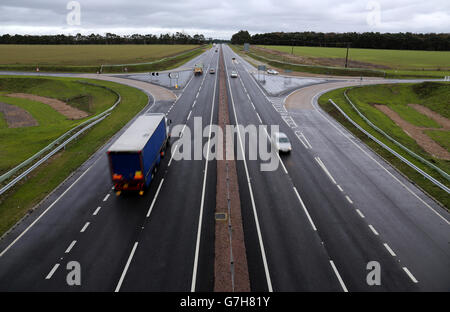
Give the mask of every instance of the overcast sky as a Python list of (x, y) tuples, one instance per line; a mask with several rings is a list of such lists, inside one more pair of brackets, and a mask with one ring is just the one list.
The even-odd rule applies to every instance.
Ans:
[(450, 0), (338, 0), (224, 0), (220, 1), (202, 0), (79, 0), (80, 14), (77, 14), (77, 5), (68, 5), (70, 1), (62, 0), (0, 0), (0, 33), (19, 34), (75, 34), (79, 32), (85, 34), (110, 32), (123, 35), (136, 33), (145, 34), (150, 33), (155, 34), (180, 31), (190, 34), (202, 33), (207, 37), (230, 39), (231, 35), (241, 29), (247, 29), (251, 34), (278, 31), (290, 32), (295, 31), (347, 32), (352, 31), (361, 32), (368, 31), (391, 32), (450, 32)]

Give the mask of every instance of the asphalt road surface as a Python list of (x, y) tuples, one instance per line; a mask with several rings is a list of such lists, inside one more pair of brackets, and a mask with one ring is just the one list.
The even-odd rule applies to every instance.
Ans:
[[(449, 213), (429, 198), (319, 109), (316, 104), (318, 94), (328, 89), (336, 88), (343, 85), (322, 84), (305, 88), (305, 92), (298, 95), (298, 106), (283, 113), (275, 103), (267, 98), (257, 83), (248, 73), (248, 63), (225, 47), (228, 71), (238, 70), (238, 78), (230, 78), (229, 82), (236, 109), (237, 122), (244, 125), (256, 124), (279, 125), (281, 131), (289, 136), (294, 147), (290, 155), (281, 157), (284, 165), (274, 172), (260, 172), (258, 161), (248, 161), (248, 178), (242, 164), (238, 168), (246, 241), (248, 253), (250, 276), (253, 289), (260, 290), (299, 291), (331, 290), (354, 291), (403, 291), (450, 290), (450, 238)], [(368, 264), (371, 260), (378, 262), (381, 270), (381, 285), (371, 286), (367, 284)], [(261, 235), (257, 235), (255, 213), (258, 218)], [(252, 183), (249, 190), (248, 179)]]
[[(285, 110), (280, 99), (268, 98), (251, 73), (251, 66), (226, 46), (222, 46), (226, 66), (230, 117), (232, 124), (251, 125), (277, 125), (291, 140), (293, 152), (279, 157), (280, 163), (275, 171), (262, 171), (261, 166), (266, 161), (246, 159), (237, 161), (237, 169), (250, 280), (252, 291), (450, 291), (450, 239), (449, 214), (318, 108), (316, 102), (318, 94), (337, 85), (324, 83), (302, 88)], [(164, 159), (153, 182), (144, 196), (116, 196), (113, 192), (105, 151), (122, 130), (84, 164), (28, 217), (0, 242), (0, 291), (212, 291), (214, 279), (214, 214), (216, 194), (216, 164), (214, 160), (172, 160), (170, 152)], [(205, 64), (205, 75), (191, 76), (175, 101), (151, 101), (143, 112), (165, 112), (172, 121), (171, 127), (182, 124), (193, 130), (194, 117), (202, 117), (203, 126), (217, 123), (217, 75), (208, 74), (209, 67), (217, 68), (219, 54), (212, 49), (195, 59)], [(70, 261), (77, 261), (81, 267), (81, 286), (69, 286), (66, 281)], [(366, 281), (374, 260), (380, 266), (381, 284), (370, 286)], [(249, 148), (248, 136), (238, 132), (236, 136), (235, 152)], [(146, 80), (145, 76), (133, 75), (133, 81)], [(232, 70), (238, 71), (238, 78), (229, 78)], [(268, 137), (262, 134), (263, 142), (269, 143)]]
[[(149, 189), (142, 197), (122, 195), (118, 197), (113, 193), (106, 152), (114, 137), (85, 164), (32, 214), (1, 242), (0, 273), (0, 291), (130, 291), (134, 290), (155, 291), (190, 291), (194, 284), (195, 290), (210, 290), (213, 286), (213, 248), (215, 196), (215, 161), (208, 162), (208, 176), (204, 174), (206, 160), (191, 161), (185, 160), (170, 162), (171, 154), (166, 155)], [(184, 123), (192, 129), (194, 117), (202, 117), (204, 121), (210, 121), (211, 115), (215, 116), (218, 95), (214, 87), (218, 76), (205, 73), (201, 76), (192, 76), (188, 86), (175, 102), (150, 103), (143, 112), (165, 112), (172, 121), (171, 127)], [(80, 263), (82, 276), (81, 286), (73, 287), (66, 284), (67, 264), (73, 261)], [(218, 53), (210, 50), (201, 56), (206, 69), (210, 66), (217, 67)], [(203, 211), (205, 229), (197, 239), (201, 207), (205, 207)], [(29, 229), (24, 235), (15, 240), (25, 229)], [(33, 223), (41, 212), (46, 213)], [(197, 242), (202, 242), (197, 249)]]

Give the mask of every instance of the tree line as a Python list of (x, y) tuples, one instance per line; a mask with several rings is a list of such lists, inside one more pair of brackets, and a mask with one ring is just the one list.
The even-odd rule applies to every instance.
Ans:
[(107, 33), (104, 35), (97, 34), (83, 35), (79, 33), (76, 35), (66, 35), (62, 34), (54, 35), (13, 35), (5, 34), (0, 37), (0, 44), (203, 44), (211, 41), (211, 38), (206, 39), (203, 34), (196, 34), (192, 36), (177, 31), (174, 35), (169, 33), (157, 35), (149, 34), (143, 35), (137, 34), (120, 36), (112, 33)]
[(339, 33), (305, 32), (292, 32), (288, 33), (282, 32), (276, 32), (251, 35), (246, 31), (242, 30), (232, 36), (231, 41), (234, 44), (242, 44), (247, 42), (252, 44), (267, 45), (307, 46), (332, 47), (345, 47), (349, 46), (353, 48), (387, 49), (410, 50), (450, 51), (450, 33), (429, 33), (425, 34), (405, 32), (407, 33), (389, 33), (369, 32), (359, 33), (355, 32)]

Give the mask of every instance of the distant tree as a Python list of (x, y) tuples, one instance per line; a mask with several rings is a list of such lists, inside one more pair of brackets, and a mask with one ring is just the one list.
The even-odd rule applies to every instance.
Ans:
[(7, 34), (0, 36), (0, 44), (162, 44), (202, 44), (207, 43), (204, 34), (195, 34), (193, 37), (187, 34), (180, 32), (173, 34), (161, 34), (158, 36), (150, 34), (143, 35), (139, 34), (127, 35), (122, 36), (111, 33), (107, 33), (103, 36), (95, 33), (85, 36), (79, 33), (74, 36), (71, 35), (67, 36), (62, 34), (56, 35), (44, 35), (40, 36), (36, 35), (11, 35)]
[(354, 32), (346, 33), (333, 33), (299, 32), (288, 33), (280, 32), (256, 34), (250, 38), (250, 43), (254, 44), (269, 45), (310, 46), (318, 46), (343, 47), (349, 44), (354, 48), (391, 49), (450, 51), (450, 33), (445, 33), (436, 34), (434, 33), (423, 34), (411, 33), (386, 33), (372, 32), (358, 33)]
[(251, 37), (248, 31), (240, 30), (240, 31), (232, 35), (231, 39), (231, 43), (234, 44), (242, 44), (250, 42), (251, 38)]

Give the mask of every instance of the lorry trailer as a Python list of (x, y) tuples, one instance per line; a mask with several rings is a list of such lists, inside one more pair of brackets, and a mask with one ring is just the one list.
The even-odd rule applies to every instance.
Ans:
[(169, 140), (170, 139), (168, 121), (165, 114), (146, 114), (137, 118), (133, 123), (111, 146), (107, 152), (112, 180), (117, 195), (124, 191), (136, 191), (143, 195), (145, 188), (148, 187), (153, 178), (161, 159), (165, 155)]

